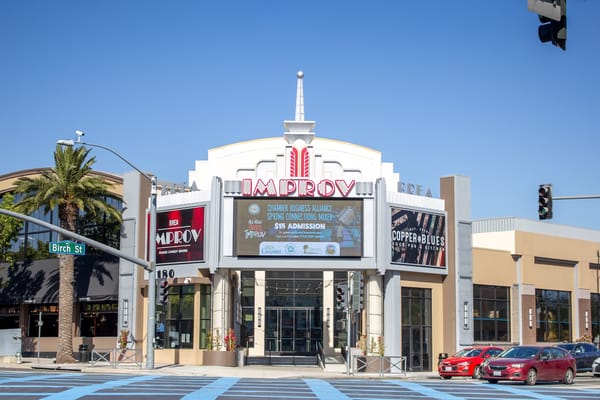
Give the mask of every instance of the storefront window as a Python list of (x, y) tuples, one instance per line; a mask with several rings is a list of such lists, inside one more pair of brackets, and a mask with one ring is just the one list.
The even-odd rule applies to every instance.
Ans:
[(536, 289), (536, 340), (539, 342), (556, 342), (571, 341), (571, 299), (570, 292), (566, 291)]
[(211, 328), (211, 286), (204, 284), (200, 286), (200, 348), (205, 350), (208, 346), (208, 341), (210, 336)]
[[(194, 285), (185, 285), (181, 286), (173, 286), (169, 288), (169, 295), (168, 302), (165, 307), (164, 340), (164, 347), (169, 348), (192, 348), (193, 344), (193, 331), (194, 289)], [(160, 322), (157, 327), (160, 331)]]
[(254, 271), (242, 271), (241, 276), (241, 298), (242, 314), (241, 337), (241, 345), (244, 347), (254, 347), (254, 312), (255, 290), (255, 275)]
[(0, 306), (0, 329), (12, 329), (19, 328), (19, 306)]
[(509, 294), (510, 296), (510, 287), (479, 285), (474, 285), (473, 290), (473, 312), (474, 340), (487, 342), (500, 341), (504, 342), (509, 341), (510, 323), (509, 315), (510, 305)]
[(117, 336), (118, 312), (118, 302), (108, 302), (106, 303), (81, 303), (80, 336), (85, 337)]
[(29, 337), (58, 337), (58, 305), (53, 304), (51, 305), (38, 305), (30, 307), (29, 315), (28, 334)]

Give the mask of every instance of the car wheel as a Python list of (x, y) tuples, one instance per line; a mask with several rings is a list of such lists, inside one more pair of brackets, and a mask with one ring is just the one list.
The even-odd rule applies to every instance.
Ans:
[(480, 379), (481, 377), (481, 368), (480, 366), (476, 366), (474, 369), (472, 377), (474, 379)]
[(443, 379), (450, 379), (453, 377), (451, 376), (443, 376)]
[(575, 375), (573, 370), (569, 368), (566, 372), (563, 378), (562, 383), (565, 384), (572, 384), (574, 383)]
[(535, 385), (537, 380), (537, 372), (534, 368), (530, 368), (527, 374), (527, 378), (525, 382), (528, 385)]
[(491, 384), (497, 384), (498, 382), (498, 380), (494, 379), (488, 379), (488, 382)]

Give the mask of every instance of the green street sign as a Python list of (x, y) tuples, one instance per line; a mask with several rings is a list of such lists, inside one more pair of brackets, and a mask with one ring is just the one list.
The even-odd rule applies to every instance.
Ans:
[(49, 242), (49, 253), (54, 254), (84, 255), (85, 255), (85, 243), (77, 243), (67, 240), (59, 242)]

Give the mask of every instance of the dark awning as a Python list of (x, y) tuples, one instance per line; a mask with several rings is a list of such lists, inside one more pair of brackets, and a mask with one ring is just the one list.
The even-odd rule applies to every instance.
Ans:
[[(58, 303), (59, 273), (58, 258), (48, 259), (22, 263), (12, 266), (5, 264), (0, 264), (0, 304), (17, 304), (26, 302), (41, 303)], [(74, 302), (80, 301), (116, 301), (118, 297), (118, 259), (108, 256), (85, 255), (76, 257), (75, 266), (75, 297)]]

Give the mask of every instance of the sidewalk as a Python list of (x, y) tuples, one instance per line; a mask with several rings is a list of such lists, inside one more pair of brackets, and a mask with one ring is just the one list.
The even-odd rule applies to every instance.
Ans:
[(253, 366), (233, 367), (186, 365), (164, 365), (156, 364), (153, 370), (145, 369), (145, 364), (140, 368), (134, 364), (120, 364), (115, 367), (108, 363), (97, 362), (94, 366), (88, 363), (55, 364), (52, 359), (39, 358), (39, 364), (37, 358), (23, 358), (22, 363), (16, 363), (14, 357), (6, 357), (4, 360), (0, 359), (0, 369), (23, 370), (67, 371), (75, 372), (112, 374), (146, 374), (192, 376), (223, 377), (256, 378), (278, 379), (282, 378), (293, 379), (309, 378), (332, 379), (439, 379), (438, 374), (433, 372), (408, 372), (407, 374), (391, 373), (381, 376), (376, 373), (357, 373), (353, 375), (348, 375), (344, 364), (333, 364), (326, 366), (325, 371), (318, 367), (290, 366)]

